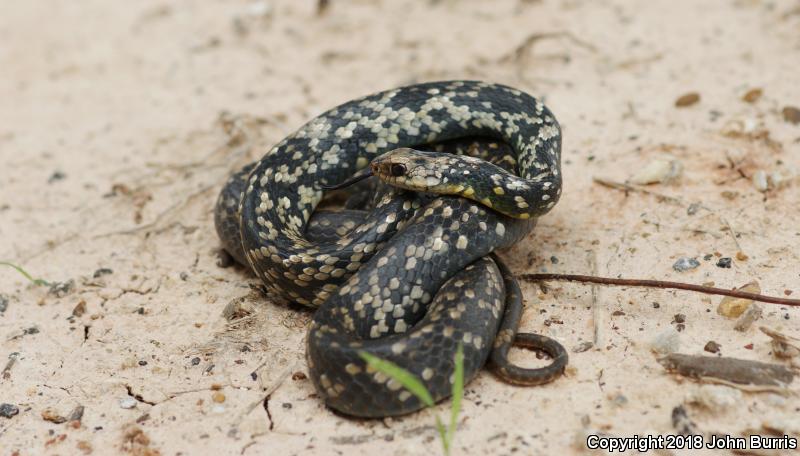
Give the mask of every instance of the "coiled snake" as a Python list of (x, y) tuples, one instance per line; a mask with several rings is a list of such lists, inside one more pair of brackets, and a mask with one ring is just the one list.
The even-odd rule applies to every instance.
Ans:
[[(358, 354), (362, 350), (394, 363), (418, 376), (437, 402), (450, 394), (457, 345), (463, 345), (465, 381), (472, 379), (490, 356), (498, 376), (515, 384), (540, 384), (551, 380), (562, 373), (568, 357), (559, 343), (542, 336), (515, 333), (523, 305), (518, 283), (492, 252), (512, 246), (532, 229), (537, 218), (552, 209), (561, 194), (560, 154), (561, 138), (558, 121), (542, 103), (521, 91), (502, 85), (471, 81), (444, 81), (407, 86), (347, 102), (315, 118), (268, 151), (262, 159), (234, 175), (219, 196), (214, 219), (224, 248), (258, 275), (273, 300), (318, 307), (307, 335), (307, 359), (311, 378), (320, 396), (333, 408), (350, 415), (376, 417), (405, 414), (423, 408), (423, 404), (393, 379), (369, 368)], [(345, 186), (372, 174), (381, 182), (364, 181), (348, 204), (365, 210), (315, 211), (326, 190)], [(524, 369), (511, 365), (505, 356), (514, 342), (547, 351), (555, 361), (542, 369)], [(424, 153), (409, 147), (438, 151)]]

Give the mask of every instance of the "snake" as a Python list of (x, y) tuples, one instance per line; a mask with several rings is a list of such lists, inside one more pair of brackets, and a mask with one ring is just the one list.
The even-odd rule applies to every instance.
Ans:
[[(403, 415), (423, 409), (427, 402), (404, 387), (402, 381), (366, 361), (365, 352), (405, 370), (419, 381), (435, 403), (450, 397), (455, 379), (456, 353), (463, 355), (463, 382), (470, 382), (488, 361), (500, 379), (519, 386), (549, 383), (563, 373), (568, 357), (562, 345), (546, 336), (517, 332), (523, 308), (522, 290), (511, 272), (495, 252), (512, 249), (558, 201), (562, 192), (560, 127), (553, 113), (539, 100), (521, 90), (501, 84), (478, 81), (456, 80), (420, 83), (387, 90), (346, 102), (319, 115), (270, 148), (260, 159), (233, 174), (220, 192), (214, 212), (215, 226), (223, 248), (257, 276), (270, 300), (279, 304), (295, 303), (315, 308), (305, 341), (308, 372), (319, 397), (331, 409), (349, 416), (372, 418)], [(545, 367), (530, 369), (512, 364), (507, 355), (512, 344), (545, 351), (553, 360)]]

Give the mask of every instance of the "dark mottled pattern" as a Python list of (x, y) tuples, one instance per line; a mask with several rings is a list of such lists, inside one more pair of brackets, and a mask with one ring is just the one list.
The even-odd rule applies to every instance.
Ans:
[[(464, 346), (468, 379), (473, 377), (489, 355), (494, 343), (507, 303), (521, 308), (521, 300), (505, 293), (510, 276), (500, 274), (494, 261), (485, 257), (495, 249), (512, 246), (532, 229), (536, 218), (551, 209), (561, 194), (560, 159), (561, 136), (556, 120), (544, 105), (523, 92), (505, 86), (469, 81), (448, 81), (416, 85), (383, 92), (344, 104), (316, 118), (274, 147), (252, 168), (233, 178), (219, 198), (214, 219), (225, 248), (252, 267), (274, 300), (319, 306), (306, 341), (311, 378), (327, 404), (345, 413), (362, 416), (398, 415), (416, 410), (422, 406), (404, 390), (378, 372), (369, 372), (358, 354), (361, 349), (391, 360), (420, 376), (437, 401), (449, 395), (453, 355), (459, 342)], [(457, 196), (435, 196), (383, 186), (374, 193), (368, 213), (320, 214), (316, 209), (323, 197), (321, 186), (343, 182), (383, 153), (405, 147), (449, 150), (453, 139), (483, 137), (465, 148), (467, 155), (485, 158), (518, 175), (486, 182), (494, 173), (479, 175), (474, 185), (488, 200), (480, 203)], [(484, 203), (498, 202), (503, 195), (517, 197), (511, 218), (491, 210)], [(505, 351), (492, 356), (496, 365), (508, 365)], [(495, 189), (508, 184), (503, 193)]]

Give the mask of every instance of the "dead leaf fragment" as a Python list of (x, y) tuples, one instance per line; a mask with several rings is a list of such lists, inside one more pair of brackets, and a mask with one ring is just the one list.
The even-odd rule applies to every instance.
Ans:
[(772, 343), (773, 353), (776, 357), (790, 360), (794, 358), (800, 357), (800, 339), (785, 335), (777, 331), (764, 326), (758, 327), (761, 331), (772, 339)]

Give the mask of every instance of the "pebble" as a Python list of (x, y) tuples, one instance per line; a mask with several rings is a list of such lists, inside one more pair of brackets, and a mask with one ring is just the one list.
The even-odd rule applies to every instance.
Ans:
[(48, 292), (53, 295), (57, 297), (62, 297), (68, 294), (74, 289), (75, 283), (73, 279), (71, 279), (65, 282), (56, 282), (51, 285)]
[(768, 181), (772, 187), (777, 189), (787, 185), (798, 175), (794, 172), (788, 171), (774, 171), (768, 175)]
[(694, 91), (689, 93), (685, 94), (676, 99), (675, 104), (676, 107), (685, 107), (693, 105), (700, 101), (700, 95)]
[(769, 184), (767, 178), (767, 173), (763, 170), (758, 170), (752, 174), (752, 181), (754, 186), (758, 191), (762, 192), (766, 192), (769, 188)]
[(716, 266), (722, 268), (731, 268), (732, 266), (732, 258), (728, 257), (724, 257), (722, 258), (721, 258), (717, 261)]
[(216, 391), (212, 396), (212, 400), (217, 403), (221, 403), (225, 402), (226, 398), (225, 394), (219, 391)]
[(791, 106), (787, 106), (783, 108), (782, 112), (784, 120), (790, 123), (795, 124), (800, 124), (800, 111), (797, 107)]
[(678, 351), (680, 347), (680, 335), (678, 331), (672, 327), (669, 327), (655, 336), (650, 342), (650, 347), (655, 353), (664, 354), (674, 353)]
[(758, 88), (748, 90), (742, 97), (742, 100), (748, 103), (753, 103), (757, 101), (761, 97), (763, 93), (762, 89)]
[(719, 353), (721, 346), (721, 345), (716, 342), (712, 340), (712, 341), (707, 342), (705, 346), (704, 347), (704, 351), (712, 353)]
[(640, 169), (630, 180), (631, 183), (642, 185), (662, 183), (677, 179), (682, 173), (683, 167), (680, 161), (675, 159), (656, 159), (647, 164), (644, 168)]
[(307, 379), (307, 375), (304, 373), (299, 371), (292, 373), (292, 380), (297, 381), (301, 380), (305, 380)]
[(745, 332), (751, 327), (754, 322), (761, 318), (763, 311), (759, 305), (754, 303), (750, 306), (747, 309), (739, 318), (734, 326), (735, 331)]
[(137, 406), (137, 402), (134, 398), (128, 397), (119, 400), (119, 406), (124, 409), (131, 409), (136, 407)]
[(78, 405), (71, 411), (68, 417), (68, 421), (76, 421), (80, 422), (82, 419), (84, 414), (85, 408), (84, 406), (80, 405)]
[[(717, 314), (730, 318), (737, 318), (744, 313), (753, 302), (752, 300), (727, 296), (721, 300), (717, 310)], [(737, 290), (753, 293), (760, 293), (761, 291), (758, 282), (753, 281), (739, 288)]]
[(86, 310), (86, 300), (82, 300), (73, 308), (72, 315), (76, 317), (80, 317), (85, 314)]
[(0, 294), (0, 314), (4, 313), (7, 310), (8, 306), (9, 300), (7, 296), (3, 294)]
[(109, 275), (113, 273), (113, 269), (107, 268), (102, 267), (94, 271), (93, 276), (93, 278), (98, 278), (104, 275)]
[(66, 174), (60, 171), (54, 171), (48, 179), (48, 183), (51, 183), (62, 180), (66, 178)]
[(16, 405), (8, 403), (2, 403), (0, 406), (0, 417), (11, 418), (19, 413), (19, 409)]
[(67, 418), (59, 414), (58, 412), (51, 408), (47, 408), (41, 412), (41, 416), (43, 420), (51, 422), (56, 424), (60, 424), (66, 422)]
[(191, 359), (191, 365), (194, 366), (199, 365), (201, 361), (202, 360), (198, 357), (195, 357)]
[(621, 394), (616, 394), (612, 399), (611, 397), (611, 401), (614, 406), (621, 407), (627, 404), (629, 401), (627, 397), (620, 393)]
[(677, 260), (672, 266), (675, 271), (682, 272), (697, 268), (701, 264), (696, 259), (687, 257), (682, 257)]

